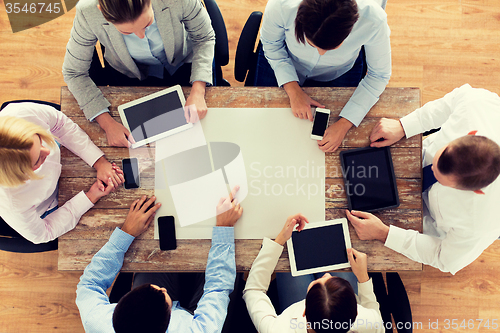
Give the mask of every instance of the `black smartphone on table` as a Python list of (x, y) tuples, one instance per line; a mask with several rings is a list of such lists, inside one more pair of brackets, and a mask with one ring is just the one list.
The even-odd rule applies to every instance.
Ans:
[(161, 250), (172, 250), (176, 249), (175, 221), (173, 216), (163, 216), (158, 218), (159, 237), (160, 247)]
[(137, 158), (126, 158), (122, 160), (122, 169), (124, 173), (124, 176), (125, 180), (124, 185), (125, 189), (130, 189), (139, 188), (140, 186), (140, 180), (139, 173), (138, 162)]

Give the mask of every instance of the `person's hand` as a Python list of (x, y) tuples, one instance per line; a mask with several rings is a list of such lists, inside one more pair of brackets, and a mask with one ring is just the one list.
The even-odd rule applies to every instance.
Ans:
[(347, 209), (346, 212), (347, 217), (353, 226), (360, 240), (372, 240), (374, 239), (379, 240), (385, 243), (389, 232), (389, 226), (385, 225), (380, 219), (373, 214), (359, 211), (354, 211), (353, 209), (350, 213)]
[(285, 84), (283, 86), (289, 97), (292, 111), (295, 117), (302, 119), (308, 119), (311, 121), (313, 121), (311, 106), (314, 106), (324, 108), (325, 106), (309, 97), (301, 88), (296, 81), (292, 81)]
[(403, 138), (405, 135), (404, 128), (399, 120), (392, 119), (382, 118), (375, 126), (372, 130), (370, 137), (371, 144), (369, 145), (372, 147), (380, 147), (389, 146)]
[(283, 246), (288, 240), (291, 236), (294, 228), (297, 224), (297, 230), (298, 232), (302, 231), (305, 226), (305, 224), (310, 222), (301, 214), (296, 214), (288, 217), (283, 228), (277, 237), (276, 236), (275, 242)]
[(348, 259), (350, 263), (352, 271), (356, 276), (359, 283), (363, 283), (369, 280), (367, 269), (367, 255), (364, 253), (358, 251), (353, 248), (349, 248), (347, 251)]
[[(147, 198), (144, 194), (140, 199), (135, 200), (130, 207), (129, 212), (123, 225), (122, 224), (121, 230), (125, 232), (134, 237), (137, 237), (145, 231), (147, 230), (150, 224), (153, 220), (156, 212), (160, 207), (162, 203), (158, 203), (152, 206), (155, 201), (157, 197), (153, 196), (147, 200)], [(148, 210), (151, 205), (152, 207)]]
[(94, 204), (101, 198), (109, 194), (116, 189), (111, 178), (109, 178), (107, 184), (106, 182), (107, 186), (103, 189), (101, 189), (102, 185), (100, 181), (101, 180), (97, 180), (91, 187), (88, 192), (85, 193), (91, 202)]
[(333, 152), (339, 147), (348, 131), (354, 125), (350, 121), (344, 118), (340, 118), (337, 122), (334, 123), (326, 129), (322, 140), (318, 140), (318, 147), (324, 152)]
[(93, 165), (97, 172), (97, 179), (100, 184), (101, 191), (104, 191), (105, 186), (104, 184), (111, 178), (115, 188), (124, 183), (124, 178), (123, 171), (114, 163), (112, 164), (106, 160), (105, 156), (101, 156)]
[(202, 119), (206, 116), (207, 112), (207, 107), (205, 99), (205, 89), (206, 83), (201, 81), (195, 81), (192, 86), (190, 94), (186, 101), (185, 107), (184, 108), (186, 121), (190, 123), (194, 123)]
[(132, 143), (136, 143), (135, 142), (129, 131), (121, 124), (117, 122), (112, 118), (108, 112), (105, 112), (94, 119), (99, 123), (101, 127), (106, 133), (107, 140), (109, 145), (117, 147), (130, 147)]
[(233, 227), (237, 221), (241, 216), (243, 212), (243, 209), (234, 197), (239, 189), (239, 186), (235, 186), (231, 192), (229, 198), (221, 198), (216, 208), (216, 212), (217, 216), (216, 221), (216, 226), (227, 227)]

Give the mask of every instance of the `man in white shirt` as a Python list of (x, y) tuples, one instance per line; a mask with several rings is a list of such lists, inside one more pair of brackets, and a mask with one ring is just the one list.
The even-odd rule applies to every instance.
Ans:
[[(340, 114), (340, 118), (326, 130), (323, 140), (318, 141), (319, 148), (325, 152), (331, 152), (337, 149), (348, 131), (353, 125), (358, 126), (384, 90), (390, 78), (391, 65), (390, 31), (387, 21), (387, 16), (381, 6), (372, 0), (269, 0), (265, 10), (261, 31), (261, 40), (265, 58), (260, 53), (256, 71), (256, 85), (275, 85), (282, 86), (289, 96), (292, 112), (297, 118), (313, 120), (311, 106), (324, 107), (321, 103), (312, 99), (302, 90), (301, 86), (344, 86), (357, 88)], [(262, 76), (276, 78), (275, 84), (260, 81)], [(367, 69), (364, 69), (364, 58), (362, 46), (365, 49)], [(274, 72), (264, 69), (270, 66)]]
[(500, 148), (498, 144), (500, 140), (500, 97), (496, 94), (483, 89), (476, 89), (467, 84), (456, 89), (442, 98), (428, 103), (400, 120), (382, 119), (373, 129), (370, 138), (373, 147), (389, 146), (404, 137), (409, 138), (424, 131), (440, 127), (439, 131), (426, 138), (423, 142), (424, 185), (426, 182), (425, 169), (430, 167), (437, 181), (422, 193), (424, 208), (423, 235), (413, 230), (406, 230), (393, 226), (387, 226), (372, 214), (355, 211), (346, 213), (361, 240), (379, 239), (388, 247), (414, 260), (453, 274), (471, 263), (496, 239), (500, 236), (500, 223), (497, 216), (496, 207), (500, 201)]

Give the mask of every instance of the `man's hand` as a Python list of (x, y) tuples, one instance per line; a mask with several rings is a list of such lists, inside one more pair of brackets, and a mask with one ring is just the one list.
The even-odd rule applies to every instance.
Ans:
[(153, 220), (156, 212), (160, 207), (161, 203), (156, 204), (148, 210), (147, 209), (152, 206), (157, 197), (153, 196), (148, 200), (146, 201), (147, 197), (144, 195), (139, 199), (135, 200), (130, 207), (129, 212), (123, 225), (120, 229), (123, 231), (134, 237), (137, 237), (145, 231), (147, 230), (150, 224)]
[(195, 81), (192, 86), (190, 94), (186, 101), (185, 108), (185, 116), (187, 122), (194, 123), (202, 119), (206, 116), (207, 112), (207, 107), (205, 99), (205, 91), (206, 83), (201, 81)]
[(277, 237), (276, 236), (275, 242), (283, 246), (288, 240), (291, 236), (294, 228), (297, 224), (297, 231), (302, 231), (305, 226), (305, 224), (310, 222), (301, 214), (296, 214), (288, 217), (282, 230)]
[(404, 130), (400, 121), (392, 119), (382, 118), (375, 126), (372, 131), (370, 137), (371, 144), (369, 145), (372, 147), (380, 147), (389, 146), (403, 138), (405, 134)]
[(103, 188), (104, 187), (100, 180), (97, 180), (91, 187), (88, 192), (85, 193), (91, 202), (94, 204), (101, 198), (109, 194), (116, 189), (110, 177), (107, 182), (107, 187)]
[(117, 122), (112, 118), (108, 112), (105, 112), (94, 119), (99, 123), (101, 127), (106, 133), (106, 135), (109, 145), (119, 147), (130, 147), (132, 143), (136, 143), (135, 142), (130, 133), (123, 125)]
[(348, 259), (350, 263), (352, 271), (356, 276), (359, 283), (363, 283), (369, 280), (367, 269), (367, 255), (364, 253), (358, 251), (353, 248), (347, 249)]
[(124, 183), (124, 179), (123, 172), (115, 163), (112, 164), (106, 160), (105, 156), (101, 156), (93, 165), (97, 172), (97, 178), (100, 183), (100, 187), (101, 191), (104, 191), (104, 184), (111, 178), (115, 188)]
[(217, 216), (216, 221), (216, 226), (227, 227), (233, 227), (237, 221), (241, 216), (243, 212), (243, 209), (234, 197), (239, 189), (239, 186), (235, 186), (232, 191), (228, 198), (221, 198), (217, 206), (216, 211)]
[(287, 83), (283, 85), (284, 90), (286, 91), (289, 97), (292, 111), (295, 117), (302, 119), (308, 119), (311, 121), (313, 121), (311, 106), (314, 106), (324, 108), (325, 106), (309, 97), (301, 88), (296, 81), (292, 81)]
[(375, 239), (379, 240), (385, 244), (389, 231), (389, 226), (385, 225), (380, 219), (373, 215), (373, 214), (354, 210), (350, 212), (346, 210), (347, 217), (351, 223), (354, 227), (357, 234), (360, 240), (371, 240)]
[(333, 124), (326, 129), (322, 140), (318, 140), (318, 145), (320, 149), (324, 152), (333, 152), (339, 147), (348, 131), (353, 125), (350, 121), (346, 119), (341, 117), (338, 121)]

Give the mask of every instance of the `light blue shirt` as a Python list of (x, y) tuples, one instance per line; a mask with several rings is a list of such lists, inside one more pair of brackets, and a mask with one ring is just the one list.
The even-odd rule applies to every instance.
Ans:
[(319, 81), (330, 81), (336, 79), (350, 70), (354, 64), (364, 44), (368, 69), (367, 75), (360, 83), (348, 102), (344, 107), (340, 115), (358, 126), (366, 114), (377, 101), (380, 95), (385, 89), (391, 74), (391, 61), (390, 30), (387, 23), (387, 16), (384, 10), (372, 0), (357, 0), (359, 18), (351, 32), (338, 49), (328, 51), (321, 57), (316, 49), (307, 43), (303, 44), (297, 41), (295, 35), (295, 20), (298, 8), (302, 0), (269, 0), (266, 7), (260, 34), (265, 55), (275, 73), (279, 87), (289, 82), (297, 81), (301, 86), (307, 78)]
[[(125, 43), (130, 55), (136, 63), (148, 65), (148, 76), (154, 76), (163, 79), (163, 71), (164, 67), (168, 71), (170, 75), (173, 75), (178, 68), (184, 64), (181, 62), (176, 66), (172, 66), (168, 63), (163, 42), (157, 26), (156, 20), (154, 19), (152, 24), (145, 29), (145, 37), (141, 39), (134, 33), (126, 35), (122, 34)], [(108, 108), (106, 108), (89, 120), (92, 121), (98, 116), (106, 112), (110, 112)]]
[[(206, 333), (221, 332), (226, 315), (229, 302), (229, 294), (233, 291), (236, 274), (234, 237), (234, 227), (213, 227), (212, 246), (209, 253), (206, 270), (204, 292), (193, 315), (181, 307), (177, 301), (173, 302), (171, 317), (167, 333), (201, 332)], [(93, 258), (91, 262), (86, 268), (77, 287), (76, 303), (79, 309), (84, 328), (87, 333), (109, 333), (113, 332), (112, 317), (116, 304), (110, 304), (105, 291), (111, 286), (123, 263), (124, 256), (134, 238), (128, 234), (116, 228), (109, 240)]]

